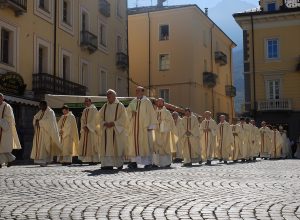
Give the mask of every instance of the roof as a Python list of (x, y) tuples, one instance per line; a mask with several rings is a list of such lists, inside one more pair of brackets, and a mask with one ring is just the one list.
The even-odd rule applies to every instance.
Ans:
[(289, 8), (281, 7), (280, 10), (272, 11), (264, 11), (259, 8), (251, 9), (246, 11), (233, 14), (233, 17), (243, 17), (253, 15), (265, 15), (280, 14), (285, 13), (300, 12), (300, 7), (294, 8)]
[(179, 9), (192, 7), (196, 8), (199, 12), (206, 16), (209, 21), (218, 29), (231, 41), (234, 46), (238, 46), (237, 45), (222, 29), (212, 20), (200, 9), (198, 5), (194, 4), (183, 4), (185, 5), (181, 5), (163, 6), (149, 6), (141, 7), (129, 8), (128, 11), (128, 16), (138, 14), (149, 13), (154, 12), (158, 12), (162, 11)]

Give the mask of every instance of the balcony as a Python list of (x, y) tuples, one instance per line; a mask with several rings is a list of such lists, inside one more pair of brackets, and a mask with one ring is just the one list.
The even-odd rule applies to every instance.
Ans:
[(9, 7), (15, 11), (15, 15), (18, 16), (22, 15), (23, 13), (27, 12), (27, 0), (0, 0), (0, 7)]
[(98, 48), (97, 36), (88, 31), (84, 30), (85, 31), (81, 31), (81, 47), (88, 49), (88, 50), (90, 53), (94, 53)]
[(217, 75), (215, 73), (209, 72), (203, 72), (203, 84), (208, 87), (211, 88), (215, 87), (216, 85)]
[(41, 96), (45, 94), (52, 94), (73, 95), (86, 95), (86, 87), (76, 83), (66, 80), (63, 79), (59, 77), (45, 73), (36, 73), (38, 74), (33, 74), (33, 82), (32, 89), (34, 92), (36, 97), (37, 96)]
[(127, 69), (128, 67), (128, 55), (126, 55), (126, 54), (122, 52), (118, 52), (116, 55), (116, 64), (118, 68), (123, 69)]
[(225, 54), (221, 51), (216, 51), (215, 54), (215, 62), (221, 65), (222, 67), (222, 65), (226, 65), (227, 63), (227, 55)]
[(110, 3), (106, 0), (100, 0), (99, 5), (99, 11), (102, 15), (106, 17), (110, 17)]
[(287, 99), (277, 99), (279, 100), (273, 99), (275, 100), (268, 100), (258, 101), (258, 111), (287, 111), (292, 110), (292, 104), (291, 100)]
[(236, 95), (236, 88), (234, 86), (230, 85), (226, 85), (225, 88), (226, 96), (231, 97), (235, 97)]

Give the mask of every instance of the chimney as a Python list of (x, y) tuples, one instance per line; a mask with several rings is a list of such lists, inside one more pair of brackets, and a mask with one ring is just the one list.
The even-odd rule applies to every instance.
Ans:
[(167, 0), (157, 0), (157, 7), (163, 7), (163, 3)]
[(205, 15), (208, 16), (208, 8), (205, 8)]

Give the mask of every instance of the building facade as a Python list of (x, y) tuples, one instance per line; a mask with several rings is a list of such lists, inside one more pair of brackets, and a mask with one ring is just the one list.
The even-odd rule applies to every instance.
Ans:
[(216, 24), (211, 21), (207, 15), (196, 5), (164, 6), (162, 4), (156, 6), (136, 8), (129, 9), (128, 18), (130, 70), (130, 95), (134, 95), (136, 85), (141, 85), (148, 89), (148, 95), (155, 97), (162, 97), (168, 102), (183, 107), (190, 107), (192, 111), (200, 115), (206, 110), (211, 110), (216, 118), (219, 114), (225, 114), (230, 118), (234, 117), (234, 105), (233, 98), (236, 92), (233, 86), (232, 67), (232, 49), (235, 45)]
[(271, 124), (276, 125), (282, 124), (288, 129), (290, 137), (295, 140), (300, 134), (300, 36), (300, 3), (296, 0), (261, 0), (258, 8), (232, 15), (243, 30), (244, 42), (244, 65), (245, 87), (245, 110), (248, 115), (255, 118), (258, 122), (265, 120)]
[[(4, 93), (8, 102), (15, 105), (15, 111), (21, 111), (16, 113), (17, 126), (31, 133), (25, 136), (24, 145), (31, 148), (32, 126), (32, 116), (37, 110), (38, 101), (46, 94), (91, 95), (104, 95), (108, 88), (116, 89), (119, 96), (128, 96), (128, 68), (127, 45), (127, 0), (121, 0), (5, 0), (1, 0), (0, 5), (0, 40), (1, 44), (0, 61), (0, 92)], [(34, 110), (28, 111), (29, 106)]]

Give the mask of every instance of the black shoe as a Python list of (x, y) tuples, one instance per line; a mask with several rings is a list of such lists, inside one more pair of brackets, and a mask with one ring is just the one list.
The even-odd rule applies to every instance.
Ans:
[(159, 166), (158, 166), (154, 164), (153, 164), (151, 168), (159, 168)]
[(2, 168), (2, 164), (0, 164), (0, 170)]
[(224, 159), (224, 164), (228, 164), (229, 163), (225, 160)]
[[(146, 166), (145, 164), (144, 169), (149, 169), (153, 168), (153, 165), (151, 164), (147, 165)], [(156, 164), (155, 166), (157, 167)]]
[(233, 160), (233, 163), (237, 163), (239, 161), (237, 160)]
[(89, 162), (88, 165), (90, 166), (97, 165), (97, 163), (95, 162)]
[(131, 169), (137, 169), (137, 163), (135, 162), (131, 162), (128, 164), (128, 168)]
[(9, 161), (7, 164), (7, 167), (11, 167), (12, 165), (11, 161), (10, 163)]
[(192, 163), (185, 163), (181, 166), (184, 167), (192, 167)]
[(122, 165), (116, 169), (121, 170), (123, 169), (123, 165)]
[(100, 170), (113, 170), (113, 167), (111, 166), (105, 166), (100, 168), (102, 169)]
[(209, 160), (207, 160), (206, 165), (211, 165), (211, 161)]
[(40, 167), (47, 167), (49, 165), (45, 164), (40, 164)]
[(170, 168), (171, 166), (171, 164), (164, 166), (164, 168)]
[(199, 161), (199, 165), (202, 165), (202, 161), (203, 160)]

